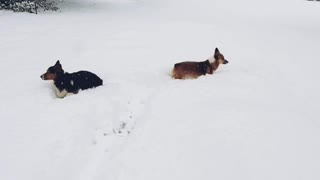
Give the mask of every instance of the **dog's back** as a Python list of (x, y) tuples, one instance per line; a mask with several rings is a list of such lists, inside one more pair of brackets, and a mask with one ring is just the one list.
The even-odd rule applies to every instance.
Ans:
[(96, 74), (86, 71), (80, 71), (78, 72), (72, 73), (72, 79), (76, 82), (74, 83), (80, 86), (78, 87), (82, 90), (83, 90), (99, 86), (103, 84), (102, 78), (101, 80)]
[(76, 93), (80, 90), (83, 90), (96, 87), (102, 85), (103, 83), (102, 79), (101, 79), (96, 75), (93, 73), (86, 71), (78, 71), (80, 72), (70, 73), (66, 73), (62, 76), (59, 76), (54, 82), (57, 88), (61, 90), (65, 89), (67, 92)]
[(172, 77), (176, 79), (189, 79), (187, 78), (193, 79), (211, 72), (211, 68), (210, 64), (208, 60), (207, 60), (203, 62), (190, 62), (190, 61), (178, 63), (174, 65), (174, 67), (172, 71)]

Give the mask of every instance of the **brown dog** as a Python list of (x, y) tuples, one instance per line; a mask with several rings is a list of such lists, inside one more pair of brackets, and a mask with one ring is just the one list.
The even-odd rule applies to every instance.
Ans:
[(215, 53), (213, 57), (213, 62), (210, 62), (209, 59), (205, 61), (201, 62), (183, 62), (175, 64), (173, 69), (172, 72), (172, 77), (175, 79), (195, 79), (199, 77), (200, 76), (208, 74), (213, 74), (213, 72), (217, 70), (220, 64), (227, 64), (228, 62), (220, 52), (218, 48), (215, 48)]

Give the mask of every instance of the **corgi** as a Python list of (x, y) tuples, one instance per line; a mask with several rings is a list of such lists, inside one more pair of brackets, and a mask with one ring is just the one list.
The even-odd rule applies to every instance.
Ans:
[(195, 79), (199, 77), (200, 76), (208, 74), (213, 74), (213, 72), (217, 70), (220, 64), (228, 64), (228, 62), (220, 52), (218, 48), (216, 48), (215, 51), (214, 55), (211, 59), (213, 59), (210, 61), (209, 59), (201, 62), (197, 62), (189, 61), (177, 63), (175, 64), (171, 74), (172, 78), (177, 79)]
[(58, 60), (55, 65), (48, 68), (47, 72), (40, 76), (42, 80), (53, 80), (56, 92), (56, 96), (59, 98), (63, 98), (69, 93), (76, 94), (80, 91), (78, 90), (83, 90), (96, 87), (103, 85), (103, 80), (93, 73), (86, 71), (80, 71), (72, 73), (68, 73), (63, 70), (59, 60)]

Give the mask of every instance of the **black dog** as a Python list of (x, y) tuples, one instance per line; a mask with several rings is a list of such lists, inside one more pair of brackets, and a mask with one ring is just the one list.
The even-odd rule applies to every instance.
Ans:
[(83, 90), (96, 87), (101, 85), (103, 84), (103, 80), (101, 79), (96, 75), (90, 72), (86, 71), (81, 71), (69, 74), (62, 69), (62, 66), (58, 60), (55, 65), (48, 68), (47, 72), (40, 76), (43, 80), (53, 80), (56, 90), (56, 96), (60, 98), (66, 97), (67, 93), (72, 93), (77, 94), (80, 89)]

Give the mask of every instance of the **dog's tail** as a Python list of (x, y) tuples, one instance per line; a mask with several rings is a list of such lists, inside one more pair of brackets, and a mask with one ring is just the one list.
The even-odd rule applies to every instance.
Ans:
[(100, 77), (98, 81), (98, 86), (103, 85), (103, 81)]
[(179, 78), (178, 77), (178, 74), (176, 70), (176, 68), (173, 68), (170, 74), (171, 77), (175, 79)]

